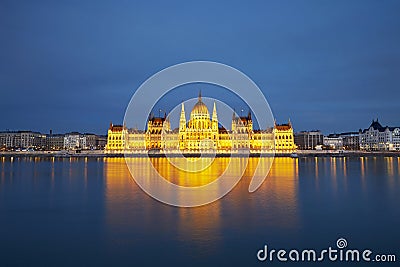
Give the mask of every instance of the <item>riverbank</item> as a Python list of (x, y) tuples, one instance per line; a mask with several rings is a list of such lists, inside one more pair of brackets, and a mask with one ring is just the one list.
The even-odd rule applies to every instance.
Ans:
[[(108, 157), (122, 157), (126, 156), (131, 157), (150, 157), (154, 158), (167, 157), (181, 157), (181, 154), (175, 153), (165, 154), (161, 152), (143, 153), (133, 153), (125, 155), (122, 153), (106, 153), (102, 150), (90, 150), (86, 151), (81, 151), (78, 153), (74, 151), (17, 151), (19, 152), (11, 151), (4, 151), (0, 152), (0, 157), (93, 157), (97, 158)], [(351, 157), (374, 156), (400, 157), (400, 151), (333, 151), (325, 150), (321, 151), (311, 150), (299, 150), (293, 153), (271, 153), (265, 153), (251, 152), (248, 157), (269, 157), (273, 156), (278, 157)], [(215, 154), (211, 153), (184, 153), (184, 157), (247, 157), (247, 153), (219, 153)]]

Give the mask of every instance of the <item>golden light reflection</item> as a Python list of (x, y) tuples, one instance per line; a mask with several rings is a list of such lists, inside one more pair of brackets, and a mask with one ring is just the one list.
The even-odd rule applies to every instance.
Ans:
[(53, 156), (51, 159), (51, 183), (52, 189), (54, 189), (55, 183), (55, 161)]
[[(256, 167), (260, 164), (260, 168), (266, 168), (273, 159), (273, 163), (268, 176), (271, 180), (282, 179), (281, 184), (283, 187), (284, 183), (292, 189), (287, 192), (293, 192), (294, 185), (290, 185), (289, 181), (296, 181), (298, 177), (298, 159), (279, 157), (274, 159), (268, 158), (249, 158), (248, 160), (243, 158), (216, 158), (210, 166), (205, 170), (195, 173), (182, 171), (170, 164), (166, 158), (154, 158), (150, 159), (153, 166), (158, 172), (165, 179), (178, 185), (189, 187), (201, 186), (209, 183), (215, 180), (223, 173), (231, 160), (234, 168), (233, 172), (237, 171), (240, 175), (241, 170), (246, 167), (240, 183), (248, 185), (254, 173)], [(105, 171), (107, 178), (107, 183), (115, 180), (118, 175), (130, 178), (130, 174), (126, 166), (123, 158), (105, 158), (104, 161), (106, 166)], [(136, 172), (132, 175), (144, 175), (144, 177), (148, 177), (150, 167), (143, 163), (149, 159), (142, 158), (128, 158), (126, 163), (131, 165)], [(115, 165), (122, 165), (118, 168), (114, 168)], [(284, 188), (280, 186), (278, 189)], [(246, 194), (248, 194), (247, 187)], [(281, 195), (288, 195), (286, 193)]]
[[(261, 207), (257, 206), (258, 209), (264, 209), (266, 220), (273, 220), (275, 225), (270, 225), (288, 228), (296, 228), (301, 227), (298, 215), (298, 180), (299, 158), (276, 157), (274, 160), (267, 178), (259, 190), (254, 193), (256, 198), (261, 200)], [(268, 213), (269, 209), (280, 210), (280, 214), (272, 213)]]
[(1, 184), (4, 184), (5, 176), (5, 157), (2, 157), (1, 174)]
[[(175, 184), (182, 186), (189, 187), (195, 187), (204, 185), (208, 184), (212, 182), (222, 175), (225, 169), (230, 158), (218, 158), (218, 160), (214, 160), (206, 169), (198, 168), (202, 171), (195, 172), (187, 171), (179, 169), (170, 163), (167, 159), (163, 158), (151, 158), (151, 162), (154, 167), (162, 177), (168, 181)], [(208, 164), (209, 159), (198, 158), (197, 161), (200, 165), (204, 162), (204, 164)], [(174, 161), (181, 161), (178, 166), (184, 166), (187, 159), (183, 158), (179, 158)]]
[(386, 166), (388, 174), (390, 178), (393, 178), (394, 174), (394, 168), (393, 157), (385, 157)]
[(331, 162), (331, 175), (336, 181), (337, 170), (337, 166), (336, 157), (332, 157), (330, 158)]
[(400, 173), (400, 157), (398, 157), (397, 160), (397, 166), (398, 170), (397, 171), (397, 175), (399, 175)]
[(331, 175), (332, 181), (332, 186), (336, 193), (338, 185), (337, 176), (337, 164), (336, 157), (331, 157), (330, 160)]
[[(147, 196), (133, 181), (123, 158), (109, 158), (104, 161), (106, 184), (106, 199), (107, 221), (111, 231), (118, 231), (119, 227), (124, 226), (129, 222), (126, 221), (128, 209), (133, 206), (141, 210), (140, 211), (132, 210), (142, 215), (136, 219), (144, 222), (144, 225), (154, 223), (154, 219), (161, 215), (163, 221), (171, 224), (160, 223), (160, 229), (166, 228), (165, 231), (171, 231), (176, 230), (177, 238), (183, 240), (191, 240), (198, 245), (202, 247), (201, 253), (206, 255), (206, 251), (212, 249), (207, 240), (215, 240), (220, 231), (219, 225), (220, 213), (220, 203), (217, 201), (209, 205), (193, 208), (177, 208), (164, 205)], [(205, 172), (201, 172), (204, 176), (198, 175), (199, 177), (189, 174), (189, 178), (185, 176), (169, 163), (166, 158), (151, 158), (152, 163), (159, 173), (165, 175), (165, 179), (187, 186), (193, 186), (206, 183), (215, 178), (211, 171), (220, 171), (221, 166), (213, 165), (212, 170)], [(126, 160), (136, 168), (142, 168), (138, 173), (146, 174), (151, 172), (147, 169), (149, 165), (143, 163), (149, 159), (139, 158), (130, 158)], [(119, 243), (130, 242), (123, 237), (118, 240), (114, 240), (115, 246)], [(213, 247), (217, 245), (217, 242), (212, 242)]]
[[(257, 216), (248, 220), (267, 225), (290, 228), (299, 227), (297, 195), (299, 159), (285, 158), (275, 158), (270, 171), (266, 180), (256, 192), (251, 194), (248, 191), (249, 184), (257, 164), (260, 163), (262, 168), (266, 168), (271, 158), (249, 158), (248, 163), (246, 159), (238, 158), (216, 158), (209, 168), (199, 173), (187, 173), (180, 171), (169, 163), (167, 158), (151, 158), (152, 164), (164, 178), (179, 185), (188, 186), (194, 186), (203, 185), (213, 181), (223, 172), (230, 161), (234, 161), (234, 166), (239, 172), (247, 162), (247, 167), (242, 178), (234, 189), (224, 198), (204, 206), (193, 208), (178, 208), (178, 217), (176, 217), (176, 208), (165, 206), (147, 196), (136, 184), (133, 180), (123, 158), (105, 158), (104, 163), (106, 206), (106, 219), (111, 231), (118, 232), (121, 227), (126, 226), (126, 211), (130, 208), (134, 209), (139, 208), (136, 212), (142, 214), (137, 219), (143, 221), (153, 221), (155, 217), (159, 216), (158, 212), (162, 212), (163, 220), (174, 222), (178, 228), (177, 233), (178, 238), (195, 240), (199, 245), (207, 245), (207, 240), (214, 240), (214, 246), (218, 239), (226, 217), (222, 216), (222, 204), (225, 212), (228, 212), (239, 221), (245, 211), (252, 208)], [(147, 174), (151, 166), (144, 164), (145, 158), (128, 158), (127, 163), (135, 167), (136, 173)], [(121, 236), (115, 242), (123, 242), (125, 237)], [(271, 211), (279, 210), (280, 215)]]
[(385, 160), (387, 172), (389, 180), (390, 186), (393, 187), (395, 186), (394, 175), (394, 168), (393, 157), (385, 157), (384, 160)]
[[(127, 167), (125, 163), (125, 158), (104, 158), (105, 183), (106, 190), (110, 189), (117, 190), (123, 190), (127, 184), (131, 182), (131, 176)], [(137, 158), (139, 165), (141, 158)]]
[(135, 204), (135, 194), (138, 190), (133, 184), (130, 174), (125, 162), (124, 158), (103, 158), (104, 166), (104, 180), (105, 196), (106, 218), (107, 223), (111, 229), (111, 231), (118, 232), (119, 227), (125, 224), (126, 213), (124, 209), (127, 205)]
[(364, 157), (360, 157), (360, 162), (361, 172), (361, 176), (363, 180), (365, 177), (365, 161)]
[(343, 185), (345, 190), (349, 189), (348, 188), (347, 171), (346, 163), (347, 165), (346, 157), (340, 157), (336, 160), (339, 161), (339, 162), (337, 166), (340, 172), (339, 177), (342, 178)]

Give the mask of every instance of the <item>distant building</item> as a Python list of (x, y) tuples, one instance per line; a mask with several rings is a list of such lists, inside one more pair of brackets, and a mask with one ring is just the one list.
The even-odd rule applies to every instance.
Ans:
[(294, 137), (294, 142), (298, 149), (305, 150), (315, 150), (317, 146), (322, 146), (324, 143), (323, 137), (322, 133), (318, 130), (314, 130), (316, 131), (303, 131), (295, 134)]
[(64, 134), (53, 134), (53, 132), (51, 129), (49, 134), (46, 134), (46, 149), (49, 150), (60, 150), (64, 148)]
[(339, 134), (329, 134), (328, 136), (324, 136), (323, 138), (323, 142), (324, 146), (330, 149), (342, 149), (343, 147), (343, 137)]
[(107, 142), (106, 136), (99, 136), (94, 134), (88, 133), (83, 134), (75, 132), (64, 134), (53, 134), (51, 129), (49, 134), (43, 134), (38, 132), (26, 131), (6, 131), (0, 132), (0, 150), (30, 149), (39, 150), (51, 150), (74, 149), (104, 149)]
[(64, 134), (54, 134), (50, 135), (47, 135), (46, 138), (46, 148), (49, 150), (60, 150), (64, 148)]
[(107, 143), (107, 136), (105, 135), (97, 135), (96, 142), (96, 149), (101, 150), (105, 149), (105, 147)]
[(82, 149), (88, 149), (92, 150), (97, 149), (97, 135), (90, 133), (86, 133), (82, 135), (86, 140), (86, 144), (84, 148)]
[(358, 150), (360, 149), (359, 138), (359, 133), (357, 132), (344, 132), (346, 133), (341, 133), (340, 136), (342, 137), (343, 143), (343, 148), (346, 150)]
[(0, 132), (0, 147), (4, 149), (25, 149), (29, 148), (38, 149), (44, 149), (46, 145), (46, 136), (38, 132), (26, 131), (7, 131), (3, 132)]
[(87, 143), (86, 136), (77, 132), (71, 132), (73, 133), (68, 133), (64, 135), (64, 148), (67, 149), (87, 149)]
[(384, 127), (379, 123), (377, 118), (377, 121), (373, 120), (369, 128), (359, 131), (359, 137), (360, 149), (365, 150), (376, 151), (389, 150), (391, 151), (396, 150), (400, 150), (400, 127), (390, 127), (386, 126)]

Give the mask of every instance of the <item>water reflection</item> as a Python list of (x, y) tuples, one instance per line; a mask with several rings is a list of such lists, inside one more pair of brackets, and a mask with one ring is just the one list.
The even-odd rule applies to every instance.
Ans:
[(324, 178), (330, 183), (331, 188), (335, 193), (340, 189), (348, 190), (349, 183), (353, 183), (355, 179), (360, 178), (360, 184), (364, 191), (367, 189), (367, 181), (371, 182), (371, 177), (384, 177), (385, 181), (389, 187), (396, 187), (397, 179), (400, 175), (400, 158), (396, 157), (380, 157), (376, 156), (370, 157), (362, 156), (360, 157), (316, 157), (312, 159), (306, 158), (301, 159), (304, 163), (302, 167), (302, 170), (307, 173), (311, 172), (310, 168), (314, 168), (314, 173), (313, 178), (315, 178), (314, 184), (317, 191), (319, 190), (321, 179)]
[(400, 157), (398, 157), (397, 160), (397, 173), (400, 174)]
[[(152, 164), (161, 176), (165, 179), (173, 183), (181, 186), (190, 187), (195, 187), (205, 185), (210, 183), (217, 179), (224, 171), (230, 158), (220, 158), (216, 159), (207, 167), (198, 172), (187, 172), (176, 167), (169, 162), (168, 159), (162, 158), (150, 158)], [(183, 161), (177, 165), (182, 166), (186, 160), (185, 158), (179, 158), (174, 161)], [(204, 160), (207, 164), (209, 159), (198, 159), (198, 161)]]
[[(255, 193), (250, 194), (247, 189), (258, 162), (263, 167), (268, 165), (268, 159), (250, 158), (243, 176), (237, 185), (227, 196), (209, 205), (196, 208), (175, 208), (156, 201), (143, 192), (134, 182), (123, 158), (82, 158), (78, 159), (62, 158), (41, 158), (1, 157), (0, 162), (0, 213), (3, 217), (0, 221), (0, 247), (9, 263), (21, 254), (30, 256), (20, 263), (25, 266), (35, 261), (45, 266), (59, 260), (86, 255), (88, 264), (93, 261), (100, 266), (103, 260), (109, 265), (123, 265), (132, 262), (139, 266), (145, 265), (151, 258), (157, 264), (188, 265), (193, 262), (203, 266), (217, 259), (230, 258), (229, 264), (246, 265), (254, 258), (255, 249), (265, 242), (286, 247), (297, 244), (301, 247), (309, 247), (309, 240), (325, 245), (340, 232), (360, 244), (372, 244), (377, 239), (383, 252), (392, 250), (399, 235), (398, 227), (400, 215), (397, 207), (399, 198), (400, 159), (396, 157), (349, 157), (332, 159), (328, 157), (288, 158), (276, 158), (264, 183)], [(168, 164), (165, 159), (152, 159), (155, 167), (168, 181), (187, 186), (196, 186), (208, 183), (223, 171), (230, 159), (218, 158), (213, 165), (198, 176), (184, 175)], [(138, 171), (144, 173), (148, 171), (141, 159), (131, 159)], [(246, 163), (236, 158), (235, 165), (238, 171)]]
[[(5, 157), (2, 157), (1, 160), (1, 184), (4, 184), (5, 176)], [(0, 188), (1, 190), (1, 186)]]
[(364, 179), (365, 177), (365, 159), (364, 157), (360, 157), (360, 161), (361, 171), (360, 169), (361, 173), (361, 178)]
[[(253, 196), (263, 202), (260, 208), (265, 209), (267, 219), (274, 221), (269, 227), (275, 227), (278, 225), (282, 228), (299, 228), (300, 224), (298, 212), (298, 189), (299, 167), (299, 159), (285, 158), (275, 158), (267, 179), (262, 186), (262, 190), (255, 192)], [(279, 209), (278, 213), (271, 211), (274, 209)]]
[[(168, 232), (174, 235), (177, 242), (189, 241), (193, 244), (202, 248), (201, 252), (204, 256), (216, 249), (223, 234), (224, 226), (231, 223), (239, 225), (249, 221), (255, 225), (262, 225), (268, 227), (299, 228), (297, 194), (299, 165), (298, 159), (286, 158), (275, 158), (268, 177), (259, 190), (252, 194), (248, 193), (248, 187), (256, 166), (259, 162), (262, 167), (267, 167), (270, 159), (250, 158), (243, 176), (235, 188), (225, 198), (205, 206), (194, 208), (176, 208), (164, 205), (152, 199), (139, 189), (133, 181), (123, 158), (105, 158), (104, 162), (106, 205), (106, 220), (113, 246), (123, 246), (130, 242), (124, 235), (130, 228), (129, 224), (137, 226), (142, 225), (145, 230), (147, 225), (152, 225), (155, 221), (159, 221), (157, 232)], [(167, 180), (182, 186), (197, 186), (206, 184), (216, 179), (224, 171), (230, 160), (234, 160), (238, 171), (246, 164), (246, 160), (238, 158), (216, 158), (209, 168), (198, 173), (185, 173), (177, 169), (164, 158), (156, 158), (151, 161), (158, 172)], [(134, 164), (138, 173), (145, 174), (149, 171), (141, 158), (130, 158), (128, 164)], [(245, 220), (243, 216), (248, 213), (254, 214)]]

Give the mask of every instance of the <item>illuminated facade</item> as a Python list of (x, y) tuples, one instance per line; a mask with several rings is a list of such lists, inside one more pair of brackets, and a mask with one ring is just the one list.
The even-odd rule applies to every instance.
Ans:
[(290, 152), (295, 150), (296, 148), (294, 141), (294, 137), (293, 130), (290, 120), (287, 124), (281, 124), (279, 125), (275, 123), (274, 128), (275, 148), (277, 151)]
[(203, 103), (201, 98), (201, 94), (199, 94), (198, 101), (194, 106), (190, 114), (190, 119), (186, 124), (186, 119), (185, 115), (184, 104), (182, 104), (179, 126), (179, 149), (182, 151), (198, 151), (214, 149), (217, 150), (218, 148), (219, 133), (218, 120), (216, 109), (215, 101), (211, 120), (207, 106)]
[(108, 130), (107, 139), (106, 151), (122, 151), (126, 149), (127, 147), (126, 141), (128, 138), (128, 131), (125, 125), (113, 125), (111, 122)]
[(293, 152), (296, 148), (294, 143), (293, 130), (291, 123), (279, 125), (275, 124), (273, 128), (264, 130), (254, 130), (250, 111), (247, 116), (238, 116), (234, 113), (232, 117), (231, 131), (220, 126), (218, 122), (217, 108), (214, 101), (213, 110), (211, 117), (207, 107), (203, 102), (200, 93), (198, 100), (191, 111), (189, 121), (186, 120), (185, 107), (182, 102), (179, 127), (175, 129), (171, 129), (171, 125), (166, 113), (163, 117), (149, 116), (146, 130), (142, 131), (135, 129), (128, 129), (124, 126), (110, 124), (107, 141), (106, 152), (128, 153), (133, 152), (161, 151), (170, 152), (178, 151), (195, 153), (200, 152), (214, 151), (223, 153), (232, 151), (249, 150), (252, 152), (271, 152), (275, 150), (277, 152)]
[(373, 120), (369, 128), (368, 129), (360, 130), (359, 135), (359, 145), (360, 149), (364, 150), (375, 151), (386, 151), (384, 150), (393, 151), (400, 151), (400, 127), (387, 127), (389, 126), (384, 127), (379, 123), (377, 118), (377, 121)]

